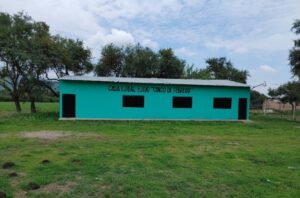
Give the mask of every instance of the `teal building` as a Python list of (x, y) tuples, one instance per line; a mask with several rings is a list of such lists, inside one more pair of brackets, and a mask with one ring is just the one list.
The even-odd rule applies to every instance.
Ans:
[(250, 88), (248, 85), (227, 80), (206, 80), (184, 79), (137, 78), (101, 77), (67, 76), (60, 79), (59, 87), (60, 93), (60, 119), (94, 120), (229, 120), (249, 120), (249, 110)]

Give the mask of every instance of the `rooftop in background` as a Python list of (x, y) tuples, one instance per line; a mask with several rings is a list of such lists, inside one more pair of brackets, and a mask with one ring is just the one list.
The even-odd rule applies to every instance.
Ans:
[(216, 86), (235, 87), (250, 87), (249, 85), (241, 83), (228, 80), (210, 80), (188, 79), (175, 79), (153, 78), (138, 78), (116, 77), (97, 77), (77, 76), (66, 76), (62, 78), (59, 80), (80, 81), (89, 81), (106, 82), (125, 83), (129, 83), (150, 84), (155, 84), (176, 85), (186, 85), (207, 86)]

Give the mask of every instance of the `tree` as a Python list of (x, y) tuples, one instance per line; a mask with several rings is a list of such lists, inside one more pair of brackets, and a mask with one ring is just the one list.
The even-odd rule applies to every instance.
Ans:
[(8, 14), (0, 13), (0, 61), (4, 63), (4, 65), (0, 71), (0, 82), (1, 86), (8, 90), (15, 104), (17, 112), (21, 112), (20, 99), (22, 94), (23, 88), (22, 78), (23, 72), (28, 66), (28, 54), (27, 52), (30, 47), (30, 39), (32, 36), (34, 27), (33, 22), (31, 18), (21, 13), (11, 16)]
[(268, 94), (272, 97), (278, 99), (283, 103), (288, 103), (292, 106), (293, 114), (293, 119), (295, 120), (296, 113), (295, 115), (295, 113), (297, 104), (300, 102), (300, 82), (293, 81), (295, 82), (289, 82), (280, 86), (276, 89), (269, 89)]
[(75, 74), (80, 75), (91, 71), (93, 67), (90, 61), (91, 55), (90, 50), (84, 47), (82, 41), (78, 40), (68, 39), (57, 36), (54, 37), (50, 35), (48, 25), (42, 22), (36, 22), (30, 17), (22, 13), (17, 14), (12, 16), (4, 13), (0, 13), (0, 60), (4, 66), (0, 70), (0, 85), (10, 92), (10, 94), (15, 103), (17, 112), (21, 112), (20, 97), (27, 95), (31, 103), (32, 112), (36, 112), (35, 105), (35, 97), (44, 86), (51, 90), (57, 97), (58, 95), (49, 84), (47, 80), (49, 71), (54, 71), (58, 78), (67, 75), (71, 72)]
[[(95, 68), (91, 62), (91, 52), (88, 48), (84, 47), (83, 41), (76, 39), (77, 40), (62, 37), (58, 35), (55, 36), (51, 36), (50, 40), (46, 40), (44, 44), (46, 50), (44, 51), (45, 57), (44, 59), (40, 59), (43, 65), (47, 68), (38, 82), (43, 86), (50, 90), (54, 95), (58, 97), (59, 95), (56, 90), (52, 87), (53, 81), (56, 81), (60, 78), (72, 74), (78, 75), (82, 75), (90, 72)], [(51, 78), (49, 77), (49, 72), (54, 72), (57, 77)]]
[(227, 60), (226, 57), (222, 57), (220, 58), (210, 58), (206, 60), (207, 65), (206, 69), (210, 72), (214, 74), (215, 79), (226, 79), (243, 83), (246, 83), (249, 74), (247, 70), (239, 70), (235, 68), (231, 62), (232, 61)]
[(123, 76), (134, 77), (145, 77), (147, 78), (152, 77), (156, 77), (158, 76), (159, 68), (159, 62), (158, 55), (149, 48), (147, 47), (143, 47), (138, 44), (135, 46), (127, 46), (125, 50), (125, 63), (124, 67)]
[(103, 48), (101, 52), (101, 57), (97, 65), (96, 66), (95, 73), (99, 76), (118, 76), (116, 77), (122, 76), (122, 74), (124, 67), (124, 52), (123, 48), (116, 46), (115, 45), (111, 43), (103, 47)]
[(182, 78), (184, 74), (185, 62), (186, 61), (181, 60), (175, 56), (173, 50), (170, 48), (166, 49), (163, 49), (159, 50), (159, 72), (158, 77), (163, 78)]
[(125, 47), (119, 47), (112, 44), (104, 46), (101, 52), (101, 57), (96, 67), (95, 71), (96, 75), (100, 76), (135, 77), (146, 77), (169, 78), (178, 78), (183, 77), (184, 72), (185, 62), (181, 60), (176, 57), (171, 49), (163, 49), (156, 53), (147, 47), (143, 47), (138, 44), (134, 46), (129, 45)]
[[(47, 58), (43, 59), (43, 64), (48, 65), (47, 70), (44, 71), (43, 76), (44, 76), (43, 80), (39, 80), (40, 84), (41, 84), (51, 91), (54, 95), (58, 97), (59, 95), (53, 87), (51, 81), (56, 81), (60, 78), (64, 76), (71, 75), (69, 74), (82, 75), (91, 72), (94, 68), (91, 62), (91, 52), (88, 48), (84, 47), (83, 41), (76, 39), (77, 40), (62, 37), (58, 35), (52, 36), (48, 43), (48, 51), (45, 53)], [(47, 74), (51, 71), (55, 72), (56, 78), (50, 78)]]
[(263, 94), (257, 91), (253, 90), (251, 90), (250, 95), (251, 108), (261, 108), (266, 98), (267, 100), (267, 97)]
[(34, 113), (36, 112), (35, 99), (42, 93), (44, 89), (43, 83), (43, 77), (42, 79), (43, 74), (47, 72), (49, 67), (51, 66), (51, 62), (49, 61), (52, 44), (51, 36), (49, 32), (49, 28), (48, 25), (42, 22), (34, 22), (34, 29), (33, 34), (29, 40), (30, 46), (26, 52), (28, 54), (28, 58), (26, 68), (22, 70), (22, 78), (21, 82), (23, 83), (24, 91), (28, 98), (30, 102), (31, 106), (31, 112)]
[(185, 78), (190, 79), (211, 79), (211, 72), (207, 69), (200, 69), (194, 68), (194, 65), (190, 65), (192, 66), (186, 66), (185, 69), (185, 75), (184, 73)]
[(93, 71), (93, 66), (91, 62), (91, 51), (87, 48), (84, 47), (83, 42), (77, 39), (76, 40), (67, 38), (59, 37), (61, 36), (57, 35), (52, 38), (53, 40), (53, 44), (51, 54), (50, 53), (52, 67), (50, 69), (54, 71), (58, 79), (59, 78), (68, 75), (72, 72), (77, 75), (82, 75), (89, 72)]
[[(291, 71), (294, 76), (298, 76), (300, 79), (300, 39), (296, 39), (298, 40), (294, 40), (294, 46), (290, 51), (289, 58), (289, 62), (291, 67)], [(292, 27), (292, 31), (294, 31), (296, 35), (300, 34), (300, 21), (299, 19), (295, 21)]]

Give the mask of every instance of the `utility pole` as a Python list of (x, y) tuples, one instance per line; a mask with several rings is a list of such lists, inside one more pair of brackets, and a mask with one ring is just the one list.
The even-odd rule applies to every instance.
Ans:
[[(263, 83), (256, 85), (251, 88), (251, 90), (255, 90), (254, 89), (261, 86), (266, 87), (267, 85), (266, 81), (263, 82)], [(266, 114), (266, 110), (267, 100), (266, 98), (263, 104), (263, 112), (265, 116)]]
[(260, 86), (262, 86), (266, 87), (267, 85), (265, 80), (263, 83), (256, 85), (251, 88), (252, 90)]

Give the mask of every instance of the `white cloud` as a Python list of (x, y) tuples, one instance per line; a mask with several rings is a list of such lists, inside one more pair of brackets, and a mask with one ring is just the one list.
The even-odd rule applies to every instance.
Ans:
[(182, 48), (178, 48), (174, 50), (176, 55), (187, 57), (191, 57), (196, 55), (196, 52), (193, 51), (185, 47), (180, 47)]
[(155, 49), (159, 49), (159, 44), (147, 31), (143, 30), (144, 34), (142, 36), (134, 34), (128, 22), (135, 19), (147, 19), (147, 22), (153, 21), (160, 22), (173, 15), (177, 15), (182, 8), (183, 4), (178, 0), (158, 0), (148, 1), (130, 0), (126, 1), (120, 0), (111, 1), (101, 0), (88, 0), (84, 1), (76, 0), (42, 0), (44, 1), (34, 0), (21, 1), (15, 0), (2, 0), (0, 3), (1, 11), (14, 14), (20, 11), (24, 11), (38, 21), (45, 21), (50, 27), (52, 34), (58, 34), (69, 37), (82, 39), (89, 48), (90, 46), (94, 56), (98, 56), (100, 48), (104, 45), (111, 42), (119, 45), (138, 42), (145, 46)]
[(260, 71), (268, 73), (275, 73), (278, 71), (272, 67), (268, 65), (262, 65), (259, 67)]
[(137, 29), (133, 31), (133, 34), (137, 41), (143, 46), (151, 48), (154, 50), (158, 50), (159, 46), (159, 44), (155, 39), (154, 41), (153, 36), (150, 32), (142, 30), (143, 29)]
[(146, 17), (149, 19), (157, 19), (163, 17), (161, 16), (170, 15), (170, 13), (178, 13), (182, 7), (182, 3), (178, 0), (154, 0), (150, 1), (130, 0), (120, 0), (108, 1), (102, 0), (98, 1), (92, 0), (84, 1), (83, 5), (92, 12), (99, 17), (112, 21), (121, 18), (129, 20), (138, 17)]
[(248, 71), (249, 71), (250, 76), (252, 76), (257, 74), (257, 70), (253, 69), (249, 69)]
[[(196, 44), (203, 43), (206, 47), (214, 49), (223, 49), (240, 54), (255, 50), (277, 50), (286, 49), (290, 45), (291, 35), (278, 33), (278, 24), (288, 24), (298, 13), (298, 9), (294, 9), (300, 4), (295, 0), (289, 0), (283, 5), (281, 1), (265, 0), (264, 2), (249, 0), (216, 1), (194, 0), (181, 1), (179, 0), (154, 0), (150, 1), (128, 0), (116, 0), (112, 1), (100, 0), (87, 0), (83, 1), (77, 0), (29, 0), (25, 1), (11, 0), (1, 0), (0, 5), (2, 11), (13, 13), (23, 10), (36, 19), (45, 21), (50, 25), (52, 32), (74, 37), (78, 37), (86, 41), (89, 40), (100, 32), (108, 41), (113, 40), (119, 42), (124, 34), (109, 35), (112, 34), (112, 29), (126, 32), (135, 38), (136, 41), (154, 48), (158, 48), (158, 39), (163, 39), (163, 42)], [(134, 31), (139, 24), (141, 25), (144, 32), (152, 32), (146, 37), (138, 38)], [(266, 34), (266, 29), (270, 32), (276, 32), (272, 34)], [(174, 25), (171, 26), (165, 26), (170, 23)], [(136, 19), (139, 23), (133, 23)], [(122, 37), (119, 39), (115, 38), (118, 36)]]
[(53, 34), (60, 34), (67, 37), (78, 38), (84, 41), (87, 46), (92, 50), (94, 57), (98, 58), (102, 46), (108, 43), (113, 42), (119, 45), (130, 43), (138, 43), (156, 50), (161, 47), (167, 47), (176, 48), (175, 53), (185, 58), (187, 62), (199, 65), (204, 63), (205, 58), (215, 56), (226, 56), (239, 65), (247, 67), (242, 69), (257, 70), (250, 78), (253, 84), (260, 80), (256, 75), (261, 75), (263, 79), (268, 78), (257, 66), (266, 63), (270, 65), (277, 65), (276, 69), (284, 72), (277, 75), (281, 82), (289, 80), (290, 72), (282, 67), (287, 67), (286, 63), (288, 50), (293, 46), (294, 35), (290, 30), (292, 22), (299, 17), (300, 0), (266, 0), (262, 1), (252, 0), (237, 0), (225, 1), (213, 0), (209, 1), (205, 0), (147, 0), (143, 1), (137, 0), (83, 0), (0, 0), (0, 11), (12, 14), (23, 10), (36, 20), (45, 22), (50, 25), (50, 29)]
[(129, 33), (125, 31), (116, 29), (112, 29), (110, 34), (105, 35), (103, 38), (103, 40), (104, 44), (111, 43), (113, 43), (119, 45), (131, 44), (134, 43), (134, 39), (132, 35)]
[(156, 42), (148, 38), (146, 39), (141, 41), (141, 45), (147, 47), (151, 48), (155, 50), (157, 50), (159, 48), (159, 44)]
[(112, 29), (109, 33), (103, 31), (99, 31), (92, 35), (88, 38), (86, 40), (87, 46), (89, 46), (91, 48), (94, 58), (97, 57), (100, 53), (101, 49), (104, 45), (112, 43), (118, 46), (120, 46), (128, 44), (134, 44), (135, 42), (135, 40), (133, 36), (129, 33), (125, 31), (116, 29)]
[(232, 39), (215, 38), (211, 40), (204, 43), (205, 46), (211, 49), (225, 49), (238, 54), (241, 54), (249, 52), (264, 51), (274, 52), (275, 51), (281, 51), (285, 50), (286, 51), (291, 48), (292, 44), (293, 35), (291, 33), (288, 33), (284, 34), (274, 34), (263, 37), (260, 36), (262, 35), (248, 36), (246, 35), (240, 38)]

